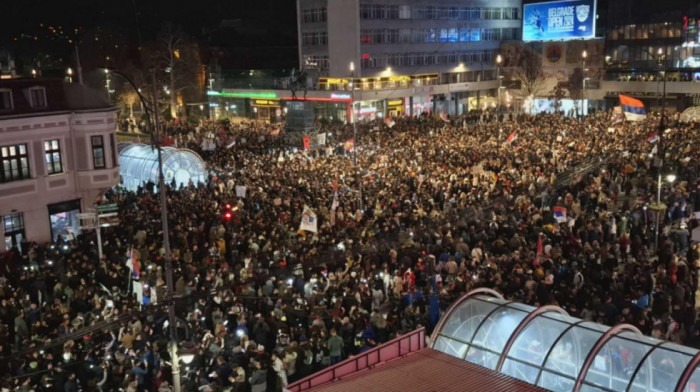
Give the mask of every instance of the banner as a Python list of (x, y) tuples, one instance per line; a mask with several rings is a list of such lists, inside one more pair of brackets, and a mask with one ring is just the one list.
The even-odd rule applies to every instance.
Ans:
[(235, 188), (236, 196), (240, 198), (245, 198), (247, 187), (245, 186), (237, 185)]
[(320, 133), (316, 135), (316, 144), (320, 146), (322, 146), (326, 145), (326, 133)]
[(309, 150), (310, 148), (310, 137), (308, 136), (304, 136), (303, 139), (303, 146), (304, 150)]
[(134, 277), (138, 278), (140, 275), (140, 266), (138, 258), (138, 252), (132, 247), (128, 255), (128, 259), (127, 260), (126, 265), (130, 270), (132, 273)]
[(303, 210), (302, 217), (299, 230), (303, 230), (315, 233), (317, 233), (317, 215), (309, 207), (305, 205)]
[(554, 217), (558, 224), (559, 223), (566, 222), (567, 220), (567, 210), (565, 207), (555, 206), (553, 209), (553, 213)]
[(523, 14), (522, 41), (537, 41), (583, 39), (594, 38), (595, 34), (596, 11), (596, 0), (562, 0), (527, 4), (523, 4)]
[(354, 149), (354, 143), (355, 145), (354, 139), (349, 139), (344, 143), (344, 147), (345, 151), (349, 151)]

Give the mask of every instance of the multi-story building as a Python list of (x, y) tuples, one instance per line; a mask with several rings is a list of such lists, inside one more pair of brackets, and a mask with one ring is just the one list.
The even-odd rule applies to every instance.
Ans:
[(0, 251), (21, 244), (22, 239), (40, 242), (55, 240), (61, 235), (77, 234), (79, 224), (78, 213), (89, 209), (106, 190), (119, 183), (119, 169), (117, 157), (115, 126), (115, 109), (109, 105), (99, 93), (82, 85), (65, 83), (59, 80), (14, 79), (0, 81), (0, 220), (0, 234), (4, 239), (0, 244)]
[[(700, 105), (700, 60), (700, 5), (696, 2), (682, 1), (660, 2), (649, 0), (616, 0), (609, 5), (608, 14), (608, 26), (605, 37), (605, 58), (606, 80), (602, 85), (610, 100), (615, 100), (618, 93), (625, 93), (641, 99), (649, 107), (659, 109), (663, 94), (663, 71), (666, 76), (666, 108), (680, 110), (693, 105)], [(634, 7), (644, 8), (647, 12), (629, 12)]]
[(498, 87), (496, 67), (497, 52), (502, 41), (519, 40), (521, 35), (521, 0), (297, 0), (299, 59), (301, 67), (317, 77), (319, 88), (329, 90), (347, 90), (352, 82), (355, 86), (356, 100), (361, 102), (360, 114), (416, 114), (438, 110), (450, 113), (460, 113), (486, 102), (485, 96), (496, 97)]

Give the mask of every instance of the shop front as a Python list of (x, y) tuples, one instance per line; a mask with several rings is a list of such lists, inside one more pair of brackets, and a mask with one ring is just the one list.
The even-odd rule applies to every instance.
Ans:
[(49, 220), (51, 228), (52, 240), (56, 241), (59, 235), (64, 239), (74, 237), (79, 231), (80, 220), (78, 219), (78, 215), (80, 212), (80, 199), (53, 204), (48, 205)]
[(253, 110), (253, 116), (256, 120), (260, 121), (271, 122), (281, 122), (282, 111), (280, 101), (279, 99), (251, 99), (250, 103)]
[(387, 104), (387, 117), (401, 117), (405, 113), (404, 98), (394, 98), (392, 99), (387, 99), (386, 106)]

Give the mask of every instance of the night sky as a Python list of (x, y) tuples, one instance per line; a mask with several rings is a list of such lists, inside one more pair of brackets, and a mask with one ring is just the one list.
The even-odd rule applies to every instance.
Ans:
[[(0, 42), (5, 43), (11, 41), (21, 33), (33, 35), (35, 27), (41, 24), (71, 28), (80, 27), (87, 29), (96, 27), (120, 29), (134, 39), (138, 39), (140, 34), (145, 40), (156, 34), (163, 22), (171, 22), (182, 27), (189, 34), (195, 36), (202, 35), (202, 28), (213, 28), (223, 19), (242, 19), (267, 25), (271, 29), (295, 29), (296, 22), (295, 11), (295, 0), (197, 0), (193, 1), (151, 0), (126, 0), (118, 1), (96, 0), (22, 0), (4, 2), (2, 12), (5, 17), (0, 25)], [(7, 18), (8, 14), (16, 16)]]

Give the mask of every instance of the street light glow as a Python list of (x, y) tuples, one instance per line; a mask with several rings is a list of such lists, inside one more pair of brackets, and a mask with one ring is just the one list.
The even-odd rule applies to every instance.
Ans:
[(355, 67), (354, 62), (351, 61), (349, 65), (349, 68), (351, 72), (354, 72), (355, 71)]
[(502, 61), (502, 57), (499, 53), (496, 58), (496, 63), (500, 65)]
[(674, 174), (668, 174), (666, 177), (666, 179), (669, 183), (673, 183), (676, 179), (676, 175)]
[(585, 50), (583, 50), (582, 54), (582, 58), (585, 59), (587, 58), (587, 51)]

